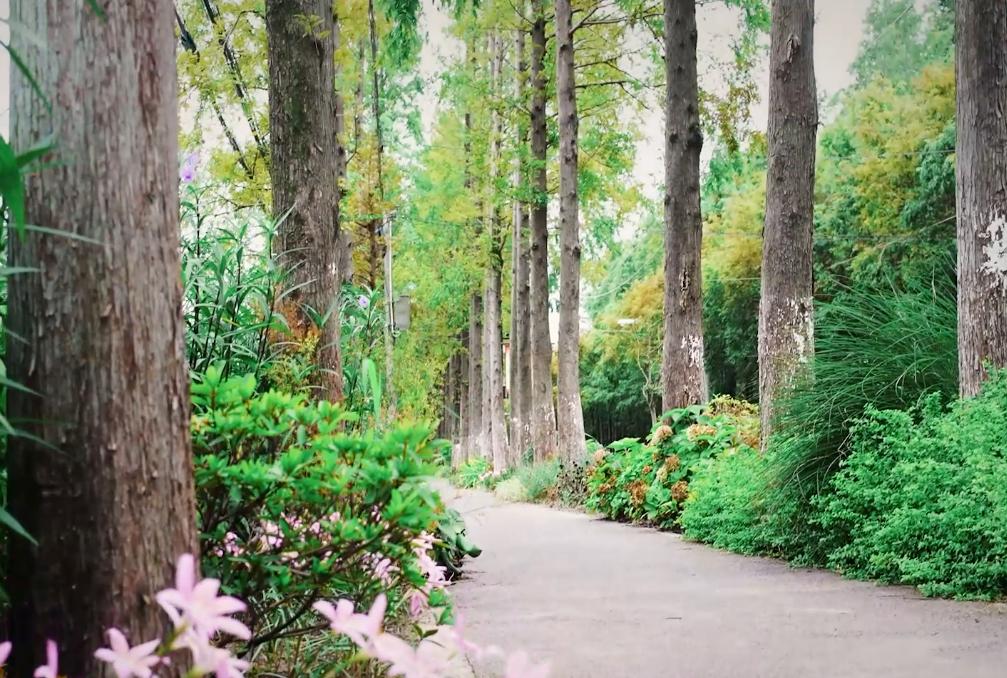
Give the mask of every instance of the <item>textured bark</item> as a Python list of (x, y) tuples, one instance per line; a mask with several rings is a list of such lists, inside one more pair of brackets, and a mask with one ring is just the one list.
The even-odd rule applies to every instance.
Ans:
[(186, 363), (184, 354), (179, 255), (177, 108), (174, 20), (171, 4), (154, 0), (104, 4), (106, 17), (99, 19), (81, 0), (15, 0), (11, 5), (14, 46), (49, 97), (51, 113), (16, 69), (12, 69), (12, 145), (20, 152), (52, 133), (59, 148), (27, 181), (27, 222), (78, 235), (97, 243), (37, 233), (8, 239), (10, 265), (36, 267), (38, 272), (8, 278), (8, 326), (21, 340), (7, 342), (8, 376), (41, 394), (7, 391), (8, 418), (37, 439), (10, 436), (7, 443), (9, 509), (39, 541), (36, 548), (17, 536), (9, 539), (10, 638), (16, 647), (8, 675), (27, 676), (44, 660), (44, 639), (55, 639), (60, 649), (60, 674), (72, 676), (108, 676), (112, 672), (93, 658), (93, 650), (106, 644), (104, 629), (115, 625), (135, 641), (161, 636), (167, 619), (151, 601), (156, 591), (173, 581), (173, 564), (179, 554), (197, 551)]
[(532, 160), (530, 175), (533, 196), (530, 225), (529, 280), (529, 299), (531, 386), (531, 444), (536, 462), (555, 455), (557, 448), (556, 415), (553, 401), (552, 348), (549, 325), (548, 238), (548, 191), (546, 165), (548, 145), (546, 110), (546, 84), (545, 65), (546, 39), (545, 0), (532, 0), (534, 21), (531, 32), (531, 100), (530, 125)]
[(459, 378), (458, 401), (459, 423), (457, 435), (453, 448), (452, 465), (456, 467), (465, 460), (469, 435), (470, 416), (469, 411), (469, 357), (468, 348), (469, 342), (467, 329), (461, 333), (459, 353)]
[[(347, 172), (347, 159), (345, 135), (345, 101), (340, 88), (340, 68), (337, 60), (335, 64), (333, 102), (334, 128), (334, 147), (336, 158), (336, 174), (337, 178), (336, 199), (336, 227), (339, 234), (336, 266), (341, 275), (341, 283), (347, 283), (352, 281), (354, 270), (352, 255), (352, 245), (349, 229), (343, 229), (341, 221), (342, 215), (339, 209), (339, 201), (343, 194)], [(340, 19), (334, 5), (333, 12), (333, 50), (340, 50), (341, 30)]]
[(557, 53), (556, 57), (559, 137), (560, 141), (560, 197), (559, 201), (561, 229), (560, 312), (558, 345), (558, 399), (557, 414), (559, 455), (566, 459), (577, 459), (585, 452), (585, 439), (579, 380), (580, 267), (581, 248), (579, 234), (578, 173), (578, 118), (576, 100), (575, 69), (571, 0), (555, 0)]
[(703, 142), (699, 116), (697, 63), (697, 33), (695, 0), (664, 0), (664, 24), (666, 91), (665, 184), (664, 220), (665, 234), (664, 277), (664, 328), (662, 374), (663, 411), (707, 401), (707, 387), (703, 349), (702, 282), (701, 256), (702, 240), (702, 222), (700, 204), (700, 158)]
[(793, 384), (795, 378), (807, 368), (814, 351), (812, 246), (815, 151), (818, 115), (813, 53), (814, 0), (774, 0), (772, 8), (768, 140), (768, 163), (759, 327), (760, 404), (763, 448), (770, 433), (775, 396)]
[[(286, 216), (277, 232), (278, 264), (287, 272), (286, 288), (297, 290), (287, 295), (283, 311), (295, 339), (319, 337), (315, 356), (321, 397), (332, 400), (342, 399), (342, 372), (339, 342), (339, 297), (341, 276), (337, 268), (340, 243), (337, 188), (339, 164), (335, 144), (319, 142), (335, 139), (333, 34), (334, 20), (331, 3), (326, 0), (267, 0), (266, 23), (268, 38), (271, 169), (273, 212), (276, 219)], [(319, 328), (312, 319), (309, 309), (325, 320)], [(311, 17), (313, 31), (305, 33), (306, 17)]]
[(1007, 365), (1007, 123), (1003, 120), (1007, 106), (1007, 6), (1000, 0), (958, 0), (956, 8), (957, 136), (956, 148), (958, 287), (958, 334), (960, 390), (964, 397), (976, 395), (987, 376), (986, 366), (1002, 367)]
[(475, 293), (471, 299), (469, 322), (469, 408), (469, 438), (466, 444), (464, 461), (483, 455), (483, 367), (484, 363), (483, 358), (483, 299), (481, 294)]
[[(504, 405), (504, 372), (502, 346), (502, 286), (503, 252), (505, 234), (500, 205), (496, 195), (491, 192), (487, 201), (490, 254), (486, 291), (486, 320), (488, 391), (486, 395), (487, 417), (483, 425), (487, 428), (490, 456), (496, 474), (508, 470), (510, 458), (508, 446)], [(500, 112), (494, 107), (491, 112), (489, 185), (490, 191), (495, 192), (499, 180), (502, 143)], [(491, 89), (494, 99), (499, 96), (504, 53), (499, 35), (494, 31), (490, 39), (491, 73)]]

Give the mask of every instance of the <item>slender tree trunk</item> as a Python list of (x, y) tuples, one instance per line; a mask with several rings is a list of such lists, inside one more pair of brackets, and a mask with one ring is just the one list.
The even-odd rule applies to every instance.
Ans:
[(1007, 365), (1007, 124), (1003, 118), (1007, 109), (1007, 6), (1000, 0), (958, 0), (956, 7), (957, 136), (956, 158), (957, 190), (958, 315), (959, 376), (961, 394), (966, 397), (976, 395), (987, 376), (986, 366), (1001, 367)]
[[(527, 222), (524, 198), (525, 167), (523, 154), (528, 140), (528, 125), (520, 120), (517, 126), (517, 141), (518, 152), (515, 161), (514, 182), (516, 196), (513, 207), (512, 252), (512, 287), (510, 344), (511, 348), (510, 386), (511, 406), (511, 465), (518, 465), (530, 443), (531, 390), (530, 334), (529, 319), (529, 250), (525, 227)], [(527, 63), (525, 57), (525, 31), (518, 30), (515, 47), (517, 57), (516, 95), (518, 102), (524, 105), (526, 94)]]
[[(339, 299), (341, 276), (338, 270), (338, 157), (334, 144), (317, 141), (335, 139), (333, 34), (334, 20), (331, 3), (326, 0), (268, 0), (266, 4), (269, 68), (271, 174), (274, 218), (284, 218), (278, 230), (278, 260), (288, 275), (286, 286), (295, 290), (287, 296), (283, 313), (295, 337), (302, 341), (317, 337), (316, 361), (322, 397), (333, 401), (342, 399), (342, 372), (339, 342)], [(305, 17), (312, 18), (313, 32), (305, 33)]]
[(557, 446), (556, 415), (553, 402), (552, 347), (549, 324), (548, 233), (548, 204), (549, 196), (546, 171), (548, 135), (546, 113), (546, 78), (545, 73), (546, 33), (545, 0), (532, 0), (534, 21), (531, 32), (532, 52), (531, 65), (531, 103), (530, 124), (532, 163), (530, 170), (533, 195), (530, 227), (529, 286), (530, 353), (532, 393), (531, 400), (531, 442), (536, 462), (556, 455)]
[(468, 334), (468, 328), (461, 333), (459, 352), (459, 379), (458, 400), (459, 422), (457, 437), (453, 447), (452, 464), (455, 468), (464, 461), (470, 434), (469, 371), (470, 371), (468, 347), (469, 343)]
[(801, 372), (807, 369), (814, 352), (812, 243), (815, 158), (818, 115), (813, 53), (814, 0), (774, 0), (772, 8), (768, 139), (768, 163), (759, 327), (760, 404), (762, 424), (762, 442), (764, 449), (770, 433), (775, 397), (792, 385)]
[(9, 509), (39, 542), (37, 546), (11, 535), (5, 591), (10, 595), (10, 631), (15, 650), (7, 675), (26, 676), (44, 660), (44, 639), (58, 642), (62, 676), (110, 676), (92, 654), (105, 643), (104, 629), (115, 625), (135, 641), (161, 636), (166, 620), (152, 600), (155, 592), (170, 583), (177, 555), (197, 552), (187, 373), (184, 351), (179, 251), (177, 108), (174, 17), (168, 4), (151, 0), (104, 4), (105, 18), (98, 18), (85, 2), (18, 0), (11, 2), (14, 47), (49, 98), (51, 111), (17, 70), (12, 68), (12, 146), (20, 152), (52, 133), (59, 151), (27, 179), (26, 222), (96, 242), (31, 232), (8, 239), (10, 265), (38, 268), (37, 272), (8, 277), (8, 328), (21, 339), (7, 342), (7, 375), (40, 395), (7, 390), (8, 418), (29, 435), (7, 438)]
[(483, 296), (477, 292), (471, 297), (469, 335), (469, 440), (465, 456), (465, 460), (483, 456), (483, 364), (483, 347), (484, 343), (483, 330)]
[(663, 411), (703, 402), (708, 398), (703, 347), (702, 288), (701, 252), (702, 244), (702, 221), (700, 207), (700, 157), (703, 141), (699, 118), (697, 58), (696, 0), (664, 0), (664, 26), (666, 89), (665, 188), (664, 327), (662, 377)]
[[(341, 91), (340, 70), (336, 60), (334, 76), (335, 81), (333, 96), (333, 105), (335, 130), (334, 148), (336, 156), (337, 173), (336, 202), (336, 226), (338, 234), (337, 267), (341, 274), (341, 283), (350, 282), (353, 277), (352, 243), (349, 229), (342, 228), (339, 204), (343, 194), (347, 172), (347, 160), (345, 132), (345, 101)], [(333, 48), (337, 51), (340, 47), (341, 33), (340, 19), (334, 6)]]
[(561, 458), (576, 459), (584, 454), (585, 439), (579, 380), (580, 266), (581, 247), (579, 233), (578, 176), (578, 120), (576, 100), (575, 71), (571, 0), (556, 0), (557, 78), (558, 115), (560, 146), (560, 197), (561, 247), (560, 296), (560, 315), (558, 349), (559, 366), (557, 415), (559, 438), (558, 448)]

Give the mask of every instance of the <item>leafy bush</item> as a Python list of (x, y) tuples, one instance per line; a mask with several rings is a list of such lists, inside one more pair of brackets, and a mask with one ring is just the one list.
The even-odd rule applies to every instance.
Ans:
[(482, 457), (474, 457), (459, 466), (452, 475), (452, 481), (458, 486), (464, 488), (474, 488), (478, 486), (488, 477), (492, 474), (491, 462), (487, 459)]
[(851, 421), (862, 415), (868, 404), (882, 409), (910, 407), (922, 394), (936, 392), (952, 398), (957, 392), (956, 298), (951, 276), (944, 276), (941, 283), (918, 283), (903, 291), (876, 289), (849, 290), (819, 307), (812, 381), (796, 389), (781, 401), (772, 446), (775, 481), (783, 488), (805, 498), (816, 493), (849, 450)]
[(828, 564), (848, 575), (916, 585), (926, 594), (972, 598), (993, 598), (1007, 594), (1007, 456), (1007, 375), (1002, 373), (993, 378), (976, 399), (960, 401), (943, 411), (936, 395), (930, 396), (908, 411), (870, 409), (853, 427), (850, 454), (830, 483), (829, 491), (814, 500), (817, 521), (829, 536)]
[(524, 490), (525, 500), (535, 502), (549, 498), (556, 485), (560, 465), (557, 460), (548, 460), (541, 463), (517, 467), (514, 471), (513, 477), (518, 480)]
[[(671, 411), (662, 419), (667, 422), (655, 427), (646, 445), (635, 439), (627, 439), (614, 443), (605, 451), (596, 452), (589, 474), (586, 507), (602, 513), (611, 519), (651, 524), (666, 529), (674, 527), (689, 492), (689, 483), (694, 472), (704, 460), (712, 459), (727, 450), (741, 444), (748, 424), (740, 428), (735, 422), (752, 414), (719, 413), (717, 408), (692, 407)], [(735, 401), (724, 399), (718, 405), (722, 410)]]
[(566, 506), (573, 507), (583, 506), (587, 498), (588, 486), (588, 475), (590, 466), (587, 460), (570, 460), (568, 461), (560, 461), (554, 485), (549, 497), (550, 501)]
[[(251, 630), (250, 648), (302, 634), (316, 622), (309, 613), (313, 602), (326, 597), (345, 597), (357, 601), (373, 600), (379, 593), (387, 593), (393, 606), (402, 604), (405, 593), (424, 589), (426, 581), (417, 557), (416, 542), (435, 530), (445, 513), (439, 498), (427, 484), (438, 450), (424, 427), (400, 427), (383, 434), (350, 435), (343, 431), (352, 416), (329, 402), (311, 402), (303, 394), (257, 393), (254, 375), (223, 379), (220, 369), (211, 367), (193, 389), (194, 414), (192, 425), (203, 571), (221, 580), (223, 590), (244, 599), (250, 608), (245, 621)], [(430, 591), (430, 605), (444, 605), (440, 589)]]

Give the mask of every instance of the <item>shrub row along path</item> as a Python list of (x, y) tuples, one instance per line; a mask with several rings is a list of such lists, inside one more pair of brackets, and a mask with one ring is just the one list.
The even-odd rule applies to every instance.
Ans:
[[(452, 589), (456, 607), (463, 615), (466, 634), (477, 643), (495, 643), (507, 650), (525, 648), (533, 658), (551, 661), (553, 678), (759, 678), (887, 677), (892, 678), (1002, 677), (1007, 675), (1007, 605), (924, 599), (912, 589), (845, 580), (831, 572), (793, 569), (779, 561), (735, 555), (683, 540), (680, 536), (606, 521), (580, 513), (526, 504), (506, 504), (484, 492), (443, 489), (444, 496), (464, 514), (472, 540), (485, 551), (466, 564), (465, 575)], [(501, 675), (500, 664), (469, 659), (478, 678)]]

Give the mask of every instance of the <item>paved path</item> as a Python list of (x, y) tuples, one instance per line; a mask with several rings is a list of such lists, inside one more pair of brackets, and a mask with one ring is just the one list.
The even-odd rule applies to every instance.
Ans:
[[(553, 678), (822, 678), (885, 677), (900, 678), (1007, 678), (1007, 606), (924, 599), (911, 589), (848, 581), (828, 572), (791, 569), (779, 561), (738, 556), (686, 541), (676, 535), (602, 521), (582, 514), (523, 504), (502, 504), (487, 493), (446, 490), (445, 495), (465, 515), (472, 539), (485, 550), (481, 557), (466, 564), (466, 576), (452, 588), (456, 606), (464, 615), (468, 635), (476, 641), (529, 652), (533, 657), (551, 660)], [(501, 675), (499, 665), (475, 666), (478, 678)]]

